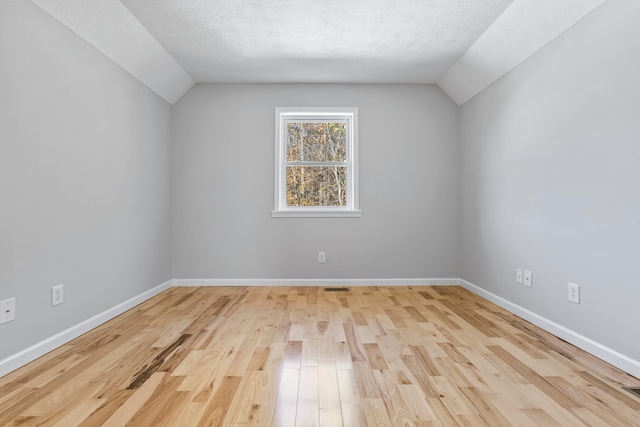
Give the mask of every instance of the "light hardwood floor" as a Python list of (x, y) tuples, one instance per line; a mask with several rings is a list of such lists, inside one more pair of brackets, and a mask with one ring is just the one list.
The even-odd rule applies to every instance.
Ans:
[(639, 380), (566, 343), (460, 287), (356, 287), (345, 293), (327, 292), (322, 288), (263, 287), (249, 288), (184, 288), (173, 288), (28, 365), (0, 379), (0, 425), (121, 426), (331, 426), (640, 426), (640, 399), (621, 387), (640, 386)]

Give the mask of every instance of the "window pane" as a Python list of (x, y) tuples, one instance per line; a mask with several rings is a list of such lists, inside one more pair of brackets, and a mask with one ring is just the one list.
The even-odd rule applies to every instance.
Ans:
[(342, 166), (289, 166), (287, 169), (287, 206), (346, 206), (346, 167)]
[(299, 122), (286, 122), (287, 142), (287, 161), (292, 162), (299, 161), (338, 162), (342, 162), (346, 161), (346, 122), (335, 121), (337, 122), (319, 122), (315, 123)]

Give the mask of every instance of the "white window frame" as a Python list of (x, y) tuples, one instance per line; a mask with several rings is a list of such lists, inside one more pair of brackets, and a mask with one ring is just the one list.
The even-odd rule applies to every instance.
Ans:
[[(362, 213), (359, 209), (357, 148), (358, 144), (358, 108), (303, 108), (277, 107), (275, 111), (275, 158), (274, 209), (271, 217), (360, 217)], [(287, 166), (286, 153), (287, 140), (286, 123), (290, 121), (333, 121), (347, 121), (346, 161), (339, 164), (346, 166), (347, 195), (346, 206), (286, 206), (286, 170)], [(326, 162), (318, 162), (318, 166), (326, 165)]]

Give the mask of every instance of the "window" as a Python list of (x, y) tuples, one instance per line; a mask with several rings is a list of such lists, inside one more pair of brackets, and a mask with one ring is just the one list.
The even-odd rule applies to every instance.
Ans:
[(276, 108), (275, 157), (275, 181), (274, 210), (271, 216), (278, 217), (290, 216), (297, 217), (354, 217), (361, 216), (358, 204), (357, 169), (357, 108)]

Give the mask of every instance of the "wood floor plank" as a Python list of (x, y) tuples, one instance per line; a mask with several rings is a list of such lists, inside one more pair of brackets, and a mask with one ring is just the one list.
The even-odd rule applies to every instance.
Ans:
[(339, 387), (343, 426), (365, 427), (367, 425), (362, 400), (359, 394), (355, 372), (351, 369), (337, 370), (338, 386)]
[(488, 348), (492, 351), (505, 362), (522, 374), (528, 379), (530, 383), (534, 385), (563, 407), (566, 408), (570, 408), (579, 407), (580, 405), (572, 399), (564, 390), (560, 390), (530, 367), (526, 365), (505, 350), (499, 346), (491, 346)]
[(0, 379), (0, 425), (7, 426), (219, 426), (229, 427), (264, 426), (403, 426), (430, 427), (469, 426), (640, 426), (640, 399), (622, 388), (640, 385), (640, 381), (458, 286), (414, 287), (357, 286), (346, 292), (326, 292), (321, 287), (270, 287), (174, 287), (29, 364)]
[(387, 370), (389, 369), (384, 357), (377, 343), (371, 344), (363, 344), (364, 349), (367, 356), (368, 363), (370, 368), (376, 370)]
[(242, 379), (241, 377), (233, 376), (224, 377), (220, 386), (213, 397), (209, 401), (205, 410), (196, 427), (213, 427), (222, 425), (229, 410), (231, 403), (235, 397)]
[[(243, 376), (235, 396), (228, 410), (226, 421), (233, 423), (255, 423), (259, 425), (268, 425), (272, 416), (273, 406), (271, 403), (271, 387), (268, 372), (262, 371), (252, 371), (247, 373)], [(269, 413), (265, 414), (263, 410), (264, 405), (270, 407)]]
[[(475, 409), (473, 404), (462, 391), (463, 390), (448, 378), (443, 376), (444, 377), (434, 377), (433, 381), (438, 394), (433, 397), (427, 399), (431, 402), (438, 400), (444, 409), (453, 417), (457, 418), (461, 415), (469, 415), (474, 413)], [(431, 407), (435, 407), (432, 403)]]
[(298, 396), (300, 380), (300, 370), (299, 367), (296, 369), (284, 368), (281, 377), (277, 393), (277, 397), (273, 417), (273, 425), (283, 427), (295, 426)]
[(407, 408), (407, 406), (401, 398), (396, 380), (397, 375), (393, 372), (382, 370), (376, 370), (372, 372), (381, 396), (383, 402), (386, 408), (387, 412), (392, 424), (401, 425), (405, 425), (412, 422), (412, 415)]
[(107, 398), (101, 399), (101, 405), (98, 407), (82, 421), (74, 420), (76, 425), (83, 427), (99, 426), (106, 425), (107, 420), (113, 416), (116, 411), (120, 410), (130, 398), (132, 394), (139, 392), (139, 390), (119, 390), (112, 394)]
[(305, 427), (319, 426), (319, 387), (318, 368), (311, 366), (303, 366), (300, 371), (300, 382), (298, 394), (296, 416), (296, 426)]
[(106, 421), (102, 426), (109, 427), (122, 426), (128, 423), (138, 412), (147, 401), (147, 400), (151, 398), (165, 377), (165, 373), (154, 373), (147, 382), (133, 393), (130, 398), (126, 399), (123, 403)]
[(435, 414), (428, 401), (417, 386), (412, 384), (400, 384), (398, 386), (399, 394), (403, 402), (406, 404), (409, 411), (412, 416), (412, 421), (420, 421), (437, 420)]
[(321, 361), (318, 368), (318, 405), (320, 409), (340, 410), (340, 399), (336, 366), (330, 361)]
[(479, 392), (479, 390), (474, 387), (463, 387), (461, 390), (473, 404), (477, 410), (480, 416), (488, 425), (495, 426), (507, 426), (511, 424), (505, 417), (491, 402), (490, 396)]
[(367, 425), (373, 427), (392, 427), (393, 425), (385, 406), (384, 401), (380, 398), (363, 398), (363, 404), (364, 410), (367, 421)]

